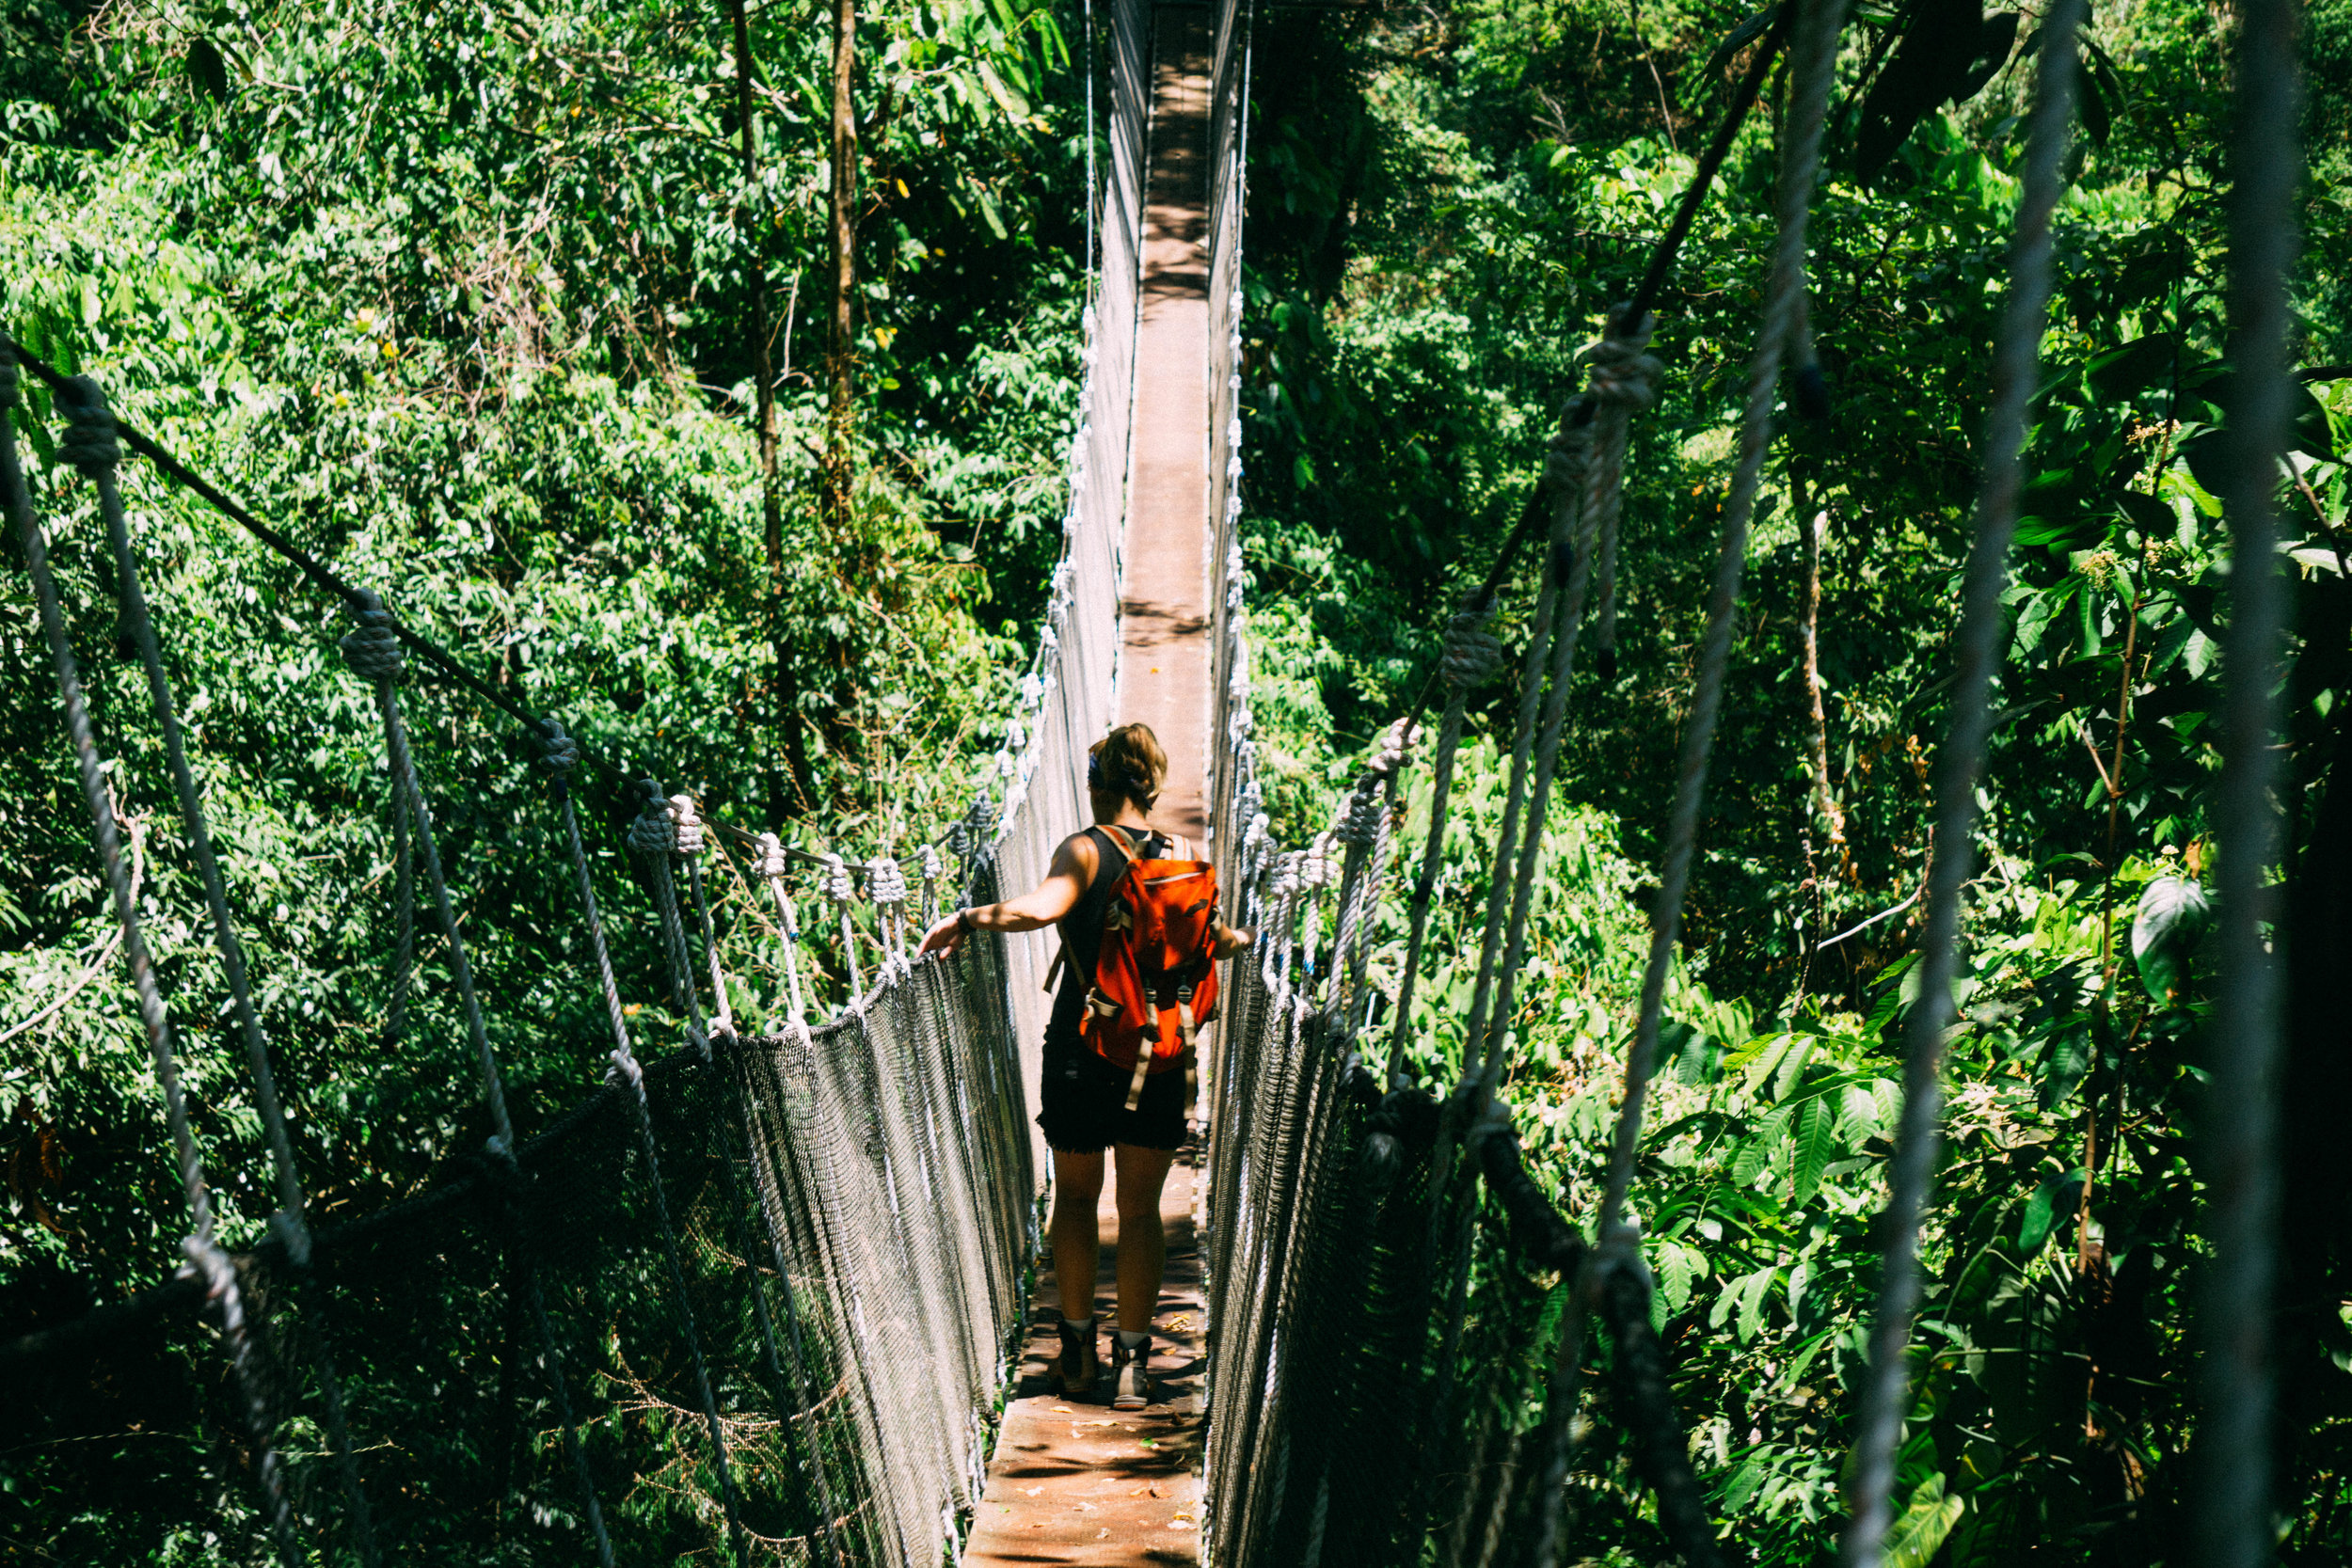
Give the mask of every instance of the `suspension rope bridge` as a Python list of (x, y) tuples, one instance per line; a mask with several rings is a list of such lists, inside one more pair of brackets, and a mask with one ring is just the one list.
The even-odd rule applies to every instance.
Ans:
[[(1250, 17), (1232, 1), (1108, 7), (1108, 152), (1070, 507), (1035, 662), (984, 793), (940, 839), (854, 862), (718, 821), (708, 802), (630, 780), (628, 830), (679, 1020), (679, 1040), (644, 1055), (598, 904), (573, 779), (596, 758), (114, 416), (98, 386), (0, 341), (0, 489), (38, 604), (189, 1219), (184, 1265), (169, 1286), (0, 1348), (0, 1367), (32, 1389), (202, 1304), (219, 1327), (248, 1448), (258, 1534), (230, 1556), (286, 1563), (1002, 1561), (1534, 1565), (1562, 1560), (1591, 1328), (1605, 1330), (1629, 1452), (1680, 1560), (1727, 1562), (1668, 1388), (1631, 1193), (1755, 509), (1785, 379), (1819, 391), (1805, 322), (1808, 220), (1844, 17), (1842, 0), (1791, 0), (1767, 36), (1645, 286), (1586, 356), (1521, 524), (1486, 581), (1450, 618), (1432, 688), (1385, 733), (1327, 828), (1302, 847), (1273, 843), (1253, 740), (1237, 361)], [(355, 1219), (319, 1223), (289, 1126), (118, 476), (125, 448), (220, 509), (341, 602), (391, 781), (386, 830), (396, 867), (389, 1038), (413, 1027), (420, 914), (447, 944), (447, 974), (490, 1133), (417, 1197)], [(1646, 350), (1664, 265), (1776, 51), (1788, 68), (1778, 205), (1757, 334), (1606, 1183), (1587, 1224), (1565, 1217), (1526, 1169), (1501, 1095), (1551, 790), (1588, 622), (1610, 658), (1628, 437), (1666, 368)], [(1108, 1433), (1021, 1379), (1037, 1249), (1035, 1134), (1024, 1125), (1044, 1023), (1045, 942), (972, 942), (946, 960), (917, 959), (913, 923), (1036, 883), (1057, 844), (1086, 819), (1085, 749), (1116, 717), (1148, 715), (1176, 744), (1245, 954), (1200, 1070), (1201, 1158), (1170, 1190), (1197, 1237), (1199, 1369), (1159, 1417)], [(2266, 573), (2293, 149), (2277, 118), (2249, 114), (2242, 150), (2238, 543), (2223, 847), (2229, 958), (2221, 990), (2239, 1050), (2215, 1137), (2233, 1181), (2208, 1310), (2209, 1561), (2251, 1564), (2264, 1554), (2265, 1388), (2257, 1346), (2276, 1225), (2265, 1144), (2277, 1027), (2260, 893), (2278, 853), (2268, 771), (2280, 608)], [(1847, 1561), (1876, 1568), (1906, 1409), (1904, 1373), (2026, 417), (2049, 292), (2049, 226), (2063, 189), (2072, 55), (2043, 49), (1963, 610)], [(233, 1254), (223, 1233), (166, 995), (15, 428), (43, 414), (64, 425), (44, 485), (94, 484), (135, 656), (204, 896), (278, 1203), (265, 1234)], [(610, 1034), (601, 1090), (521, 1137), (480, 995), (402, 694), (413, 659), (525, 726)], [(1470, 707), (1507, 651), (1490, 629), (1514, 558), (1539, 535), (1548, 546), (1519, 659), (1507, 787), (1457, 1083), (1416, 1084), (1408, 1045), (1457, 754)], [(774, 905), (779, 1028), (746, 1032), (731, 1006), (709, 879), (737, 875)], [(801, 917), (839, 923), (850, 999), (811, 1018)], [(2258, 99), (2292, 67), (2280, 29), (2249, 20), (2242, 92)], [(1370, 974), (1371, 927), (1404, 886), (1405, 958), (1392, 995)], [(861, 879), (880, 963), (869, 978), (852, 958)], [(216, 1504), (188, 1498), (189, 1520), (229, 1529)]]

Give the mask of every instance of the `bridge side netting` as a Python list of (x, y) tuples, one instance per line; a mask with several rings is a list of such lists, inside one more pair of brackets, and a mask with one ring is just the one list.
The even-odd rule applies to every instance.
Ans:
[[(999, 762), (1004, 801), (988, 891), (975, 892), (977, 899), (1025, 891), (1041, 880), (1059, 840), (1090, 816), (1084, 783), (1086, 751), (1113, 722), (1119, 656), (1119, 544), (1125, 508), (1132, 428), (1140, 263), (1144, 136), (1149, 115), (1148, 12), (1141, 0), (1113, 0), (1105, 45), (1110, 107), (1105, 129), (1109, 153), (1102, 195), (1101, 264), (1088, 318), (1087, 375), (1080, 429), (1073, 444), (1064, 558), (1058, 566), (1035, 669), (1027, 679)], [(1013, 1014), (1025, 1062), (1035, 1066), (1050, 1003), (1041, 987), (1053, 948), (1041, 941), (1005, 943)]]
[[(689, 1021), (685, 1047), (634, 1054), (605, 957), (560, 983), (593, 986), (603, 963), (614, 1038), (580, 1045), (615, 1062), (605, 1086), (518, 1141), (471, 1136), (414, 1198), (368, 1215), (315, 1214), (300, 1252), (279, 1235), (222, 1261), (241, 1320), (238, 1381), (227, 1381), (195, 1275), (0, 1348), (0, 1372), (49, 1451), (89, 1455), (82, 1480), (110, 1498), (113, 1539), (205, 1541), (201, 1560), (652, 1562), (934, 1564), (952, 1552), (973, 1504), (1024, 1307), (1037, 1188), (1022, 1059), (1043, 1033), (1042, 943), (974, 943), (948, 963), (911, 963), (918, 912), (902, 885), (919, 867), (875, 860), (861, 868), (882, 923), (882, 970), (832, 1020), (805, 1019), (796, 987), (769, 1009), (773, 1034), (739, 1037), (726, 1019), (704, 875), (725, 876), (681, 796), (641, 857), (670, 954), (670, 1005)], [(1107, 96), (1099, 277), (1089, 311), (1082, 420), (1072, 448), (1065, 549), (1011, 732), (958, 841), (964, 856), (942, 894), (978, 901), (1040, 879), (1058, 837), (1086, 815), (1082, 754), (1113, 713), (1118, 647), (1117, 555), (1130, 448), (1139, 263), (1148, 17), (1137, 0), (1115, 0), (1103, 34)], [(854, 889), (840, 860), (787, 892), (787, 852), (763, 834), (754, 859), (785, 928)], [(146, 1449), (93, 1443), (126, 1407), (112, 1392), (144, 1378), (164, 1390), (137, 1410), (153, 1437)], [(295, 555), (313, 582), (411, 639), (370, 594)], [(580, 752), (552, 724), (501, 702), (561, 763), (556, 791)], [(405, 809), (382, 828), (405, 864), (426, 825)], [(206, 489), (202, 492), (275, 549), (285, 538)], [(125, 425), (124, 442), (185, 482), (184, 471)], [(409, 645), (493, 702), (443, 650)], [(36, 531), (29, 496), (10, 483), (10, 518)], [(520, 800), (516, 815), (551, 827), (545, 800)]]

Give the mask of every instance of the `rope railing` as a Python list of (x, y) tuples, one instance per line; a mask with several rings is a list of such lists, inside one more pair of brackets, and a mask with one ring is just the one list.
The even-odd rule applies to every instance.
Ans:
[(1944, 1045), (1953, 1014), (1952, 985), (1960, 968), (1961, 893), (1974, 871), (1979, 781), (1993, 729), (1993, 682), (2006, 624), (2002, 599), (2023, 480), (2023, 451), (2050, 293), (2050, 223), (2061, 193), (2075, 71), (2074, 34), (2086, 11), (2080, 0), (2061, 0), (2044, 24), (2022, 198), (2015, 221), (2009, 295), (1996, 353), (1994, 401), (1987, 421), (1987, 464), (1965, 576), (1950, 727), (1942, 752), (1936, 798), (1935, 855), (1925, 890), (1918, 997), (1906, 1026), (1903, 1094), (1885, 1218), (1888, 1240), (1854, 1450), (1856, 1510), (1843, 1547), (1850, 1568), (1878, 1568), (1888, 1527), (1896, 1454), (1910, 1402), (1909, 1337), (1921, 1285), (1915, 1240), (1937, 1160)]
[[(1083, 749), (1107, 726), (1117, 681), (1117, 554), (1132, 405), (1145, 81), (1141, 6), (1122, 0), (1108, 8), (1112, 96), (1103, 219), (1063, 547), (1039, 641), (985, 791), (943, 834), (853, 858), (723, 824), (707, 802), (625, 776), (552, 717), (533, 712), (109, 410), (94, 386), (26, 356), (70, 419), (64, 452), (99, 481), (121, 597), (204, 886), (280, 1212), (242, 1254), (225, 1250), (160, 986), (125, 879), (104, 774), (12, 435), (20, 381), (0, 338), (0, 493), (26, 545), (180, 1161), (191, 1223), (190, 1264), (160, 1289), (0, 1349), (12, 1375), (54, 1380), (58, 1351), (103, 1352), (124, 1333), (159, 1334), (198, 1299), (219, 1308), (274, 1555), (292, 1565), (323, 1549), (376, 1560), (483, 1556), (493, 1530), (501, 1560), (647, 1560), (675, 1555), (677, 1518), (702, 1551), (742, 1564), (784, 1548), (823, 1564), (936, 1562), (977, 1504), (993, 1418), (1025, 1312), (1037, 1188), (1018, 1045), (1041, 1028), (1025, 952), (977, 952), (916, 965), (914, 919), (1036, 876), (1082, 805)], [(420, 1009), (452, 1012), (470, 1050), (485, 1145), (455, 1158), (423, 1196), (313, 1235), (305, 1219), (299, 1163), (140, 586), (113, 464), (126, 445), (285, 560), (357, 618), (342, 652), (370, 691), (392, 784), (388, 823), (397, 918), (386, 983), (385, 1043), (429, 1050)], [(523, 725), (556, 813), (555, 848), (587, 937), (583, 977), (603, 1006), (607, 1085), (524, 1140), (495, 1044), (515, 1025), (489, 1016), (398, 688), (419, 667)], [(593, 763), (641, 793), (628, 837), (653, 913), (651, 949), (684, 1044), (644, 1061), (624, 996), (640, 981), (616, 964), (575, 798), (575, 778)], [(778, 917), (776, 1022), (747, 1034), (704, 860), (723, 847), (755, 918)], [(811, 954), (794, 904), (832, 900), (848, 996), (828, 1019), (809, 1017)], [(279, 1433), (316, 1409), (344, 1485), (339, 1510), (280, 1452)], [(466, 1500), (479, 1496), (524, 1503), (522, 1534)], [(437, 937), (433, 980), (416, 963), (418, 901)], [(440, 1391), (431, 1424), (416, 1426), (420, 1375)], [(298, 1316), (262, 1310), (292, 1281)], [(308, 1378), (292, 1377), (287, 1349), (310, 1352)], [(856, 902), (873, 905), (870, 934), (850, 919)]]
[[(161, 1100), (191, 1231), (167, 1285), (0, 1351), (31, 1377), (36, 1360), (145, 1331), (197, 1301), (217, 1309), (268, 1551), (285, 1562), (483, 1556), (495, 1538), (505, 1561), (721, 1558), (916, 1564), (955, 1550), (1004, 1390), (1038, 1239), (1024, 1055), (1042, 1037), (1041, 952), (972, 943), (941, 962), (917, 961), (916, 926), (941, 908), (941, 882), (975, 902), (1039, 880), (1055, 845), (1085, 819), (1083, 752), (1118, 709), (1118, 541), (1133, 418), (1146, 16), (1138, 0), (1108, 8), (1111, 114), (1064, 553), (992, 766), (993, 788), (943, 834), (858, 859), (727, 825), (690, 795), (629, 778), (640, 809), (626, 832), (645, 891), (652, 976), (615, 958), (572, 790), (589, 758), (555, 718), (536, 715), (115, 416), (93, 382), (65, 375), (0, 341), (0, 499), (22, 542)], [(1543, 474), (1486, 578), (1447, 620), (1442, 656), (1304, 847), (1275, 842), (1251, 717), (1238, 391), (1251, 21), (1234, 0), (1220, 14), (1211, 77), (1209, 566), (1219, 569), (1209, 765), (1212, 846), (1235, 924), (1260, 945), (1234, 964), (1202, 1084), (1209, 1165), (1200, 1186), (1211, 1351), (1208, 1363), (1207, 1542), (1219, 1563), (1559, 1565), (1587, 1388), (1588, 1326), (1603, 1333), (1626, 1450), (1670, 1544), (1692, 1568), (1724, 1558), (1673, 1396), (1632, 1202), (1645, 1113), (1726, 679), (1750, 531), (1786, 371), (1803, 405), (1818, 391), (1804, 323), (1809, 220), (1844, 0), (1793, 0), (1778, 8), (1634, 297), (1612, 310), (1564, 407)], [(292, 1131), (116, 479), (127, 445), (341, 599), (357, 627), (341, 640), (383, 735), (397, 910), (386, 1038), (429, 998), (415, 953), (416, 901), (437, 928), (478, 1093), (480, 1149), (462, 1150), (421, 1196), (313, 1230)], [(1528, 1170), (1504, 1094), (1571, 698), (1587, 635), (1611, 658), (1627, 450), (1665, 368), (1648, 353), (1652, 302), (1770, 64), (1786, 52), (1776, 239), (1751, 361), (1622, 1093), (1588, 1230)], [(2276, 1181), (2265, 1148), (2277, 1070), (2265, 886), (2279, 853), (2271, 747), (2280, 641), (2266, 454), (2282, 405), (2285, 236), (2293, 135), (2258, 113), (2243, 128), (2234, 220), (2234, 530), (2220, 1009), (2235, 1046), (2216, 1062), (2231, 1097), (2206, 1140), (2222, 1265), (2201, 1310), (2212, 1419), (2201, 1435), (2204, 1550), (2249, 1568), (2266, 1551), (2265, 1370)], [(2026, 404), (2049, 293), (2049, 227), (2060, 193), (2073, 55), (2044, 47), (1967, 571), (1899, 1129), (1883, 1292), (1859, 1405), (1847, 1560), (1880, 1562), (1907, 1394), (1938, 1095), (1995, 672)], [(68, 416), (63, 461), (91, 482), (227, 989), (278, 1208), (246, 1253), (232, 1254), (183, 1082), (169, 1001), (143, 932), (103, 758), (31, 491), (17, 460), (19, 357)], [(525, 1137), (398, 692), (412, 657), (523, 725), (535, 740), (559, 829), (550, 836), (587, 939), (580, 976), (602, 1003), (603, 1086)], [(1426, 954), (1461, 744), (1506, 650), (1489, 628), (1527, 540), (1549, 546), (1535, 570), (1478, 951), (1452, 1085), (1414, 1082), (1416, 973)], [(755, 1034), (706, 868), (714, 847), (741, 885), (733, 908), (765, 925), (771, 905), (777, 993)], [(2240, 92), (2269, 91), (2291, 62), (2291, 15), (2271, 4), (2244, 31)], [(836, 927), (847, 996), (829, 1018), (810, 1017), (808, 931)], [(642, 1058), (628, 991), (647, 985), (672, 1006), (680, 1041)], [(1429, 819), (1417, 862), (1404, 839), (1409, 770), (1426, 765)], [(443, 1430), (382, 1439), (428, 1381)], [(326, 1456), (301, 1456), (279, 1436), (297, 1409), (317, 1409)], [(1405, 933), (1392, 997), (1371, 958), (1377, 933)], [(1433, 747), (1421, 721), (1441, 678), (1449, 689)], [(2044, 31), (2070, 38), (2082, 0), (2063, 0)], [(341, 1515), (304, 1466), (331, 1460)]]
[[(1619, 1161), (1597, 1248), (1590, 1248), (1527, 1177), (1497, 1094), (1509, 1065), (1529, 922), (1581, 639), (1596, 593), (1603, 650), (1613, 608), (1616, 531), (1631, 416), (1654, 403), (1662, 368), (1646, 354), (1647, 309), (1617, 309), (1586, 361), (1587, 386), (1566, 404), (1529, 514), (1550, 525), (1524, 652), (1457, 1087), (1440, 1102), (1409, 1082), (1410, 1011), (1470, 692), (1501, 660), (1485, 630), (1527, 518), (1449, 626), (1442, 671), (1452, 689), (1432, 764), (1432, 816), (1410, 900), (1384, 1097), (1358, 1053), (1376, 1012), (1350, 989), (1366, 955), (1361, 856), (1350, 852), (1328, 958), (1316, 961), (1326, 840), (1364, 841), (1372, 801), (1392, 811), (1395, 756), (1418, 727), (1428, 688), (1308, 852), (1285, 854), (1271, 846), (1255, 775), (1241, 551), (1229, 545), (1219, 719), (1223, 819), (1243, 830), (1217, 839), (1224, 870), (1265, 950), (1240, 970), (1214, 1066), (1209, 1231), (1212, 1337), (1209, 1510), (1219, 1561), (1396, 1562), (1491, 1560), (1503, 1542), (1538, 1568), (1558, 1562), (1588, 1310), (1608, 1327), (1637, 1466), (1660, 1498), (1660, 1520), (1683, 1560), (1704, 1566), (1721, 1559), (1649, 1323), (1650, 1284), (1632, 1233), (1615, 1220), (1631, 1163)], [(1808, 0), (1785, 9), (1739, 93), (1677, 230), (1677, 237), (1784, 36), (1795, 60), (1776, 248), (1668, 847), (1641, 1024), (1629, 1056), (1621, 1154), (1639, 1134), (1642, 1072), (1654, 1050), (1662, 963), (1671, 960), (1764, 450), (1804, 290), (1804, 234), (1842, 15), (1839, 0)], [(1534, 1431), (1498, 1428), (1491, 1400), (1465, 1400), (1465, 1372), (1492, 1393), (1500, 1347), (1469, 1310), (1473, 1256), (1485, 1250), (1494, 1269), (1556, 1273), (1571, 1289), (1547, 1383), (1518, 1392), (1544, 1412)], [(1394, 1438), (1389, 1453), (1340, 1452), (1332, 1427), (1375, 1403)], [(1518, 1238), (1518, 1260), (1502, 1263), (1481, 1184)], [(1290, 1316), (1293, 1302), (1346, 1329), (1323, 1336)], [(1472, 1494), (1439, 1497), (1441, 1476), (1459, 1479), (1467, 1454)]]

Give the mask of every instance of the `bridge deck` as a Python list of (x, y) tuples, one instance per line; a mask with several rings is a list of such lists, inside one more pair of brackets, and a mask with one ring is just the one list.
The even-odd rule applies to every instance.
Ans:
[[(1133, 485), (1122, 544), (1120, 721), (1149, 722), (1169, 755), (1170, 774), (1153, 821), (1164, 832), (1202, 839), (1212, 662), (1203, 551), (1206, 535), (1207, 103), (1214, 37), (1208, 9), (1163, 5), (1154, 17), (1151, 142), (1146, 183)], [(1131, 1415), (1107, 1408), (1107, 1376), (1086, 1402), (1060, 1399), (1046, 1375), (1057, 1346), (1050, 1309), (1039, 1308), (963, 1560), (966, 1568), (1041, 1563), (1125, 1568), (1198, 1563), (1203, 1316), (1199, 1256), (1191, 1219), (1194, 1170), (1182, 1163), (1171, 1173), (1162, 1204), (1169, 1263), (1155, 1324), (1162, 1402)], [(1111, 1302), (1117, 1221), (1105, 1180), (1098, 1299), (1106, 1311)]]

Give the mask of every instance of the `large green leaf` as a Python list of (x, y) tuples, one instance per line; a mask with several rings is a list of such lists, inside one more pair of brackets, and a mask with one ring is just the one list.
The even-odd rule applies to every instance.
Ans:
[(2090, 1017), (2078, 1013), (2059, 1025), (2050, 1036), (2042, 1063), (2042, 1079), (2038, 1093), (2039, 1103), (2045, 1111), (2054, 1108), (2071, 1096), (2089, 1069), (2093, 1056), (2093, 1042)]
[(1777, 1154), (1787, 1136), (1791, 1112), (1789, 1107), (1780, 1107), (1767, 1117), (1756, 1130), (1740, 1147), (1734, 1160), (1732, 1173), (1734, 1181), (1743, 1187), (1754, 1185)]
[(1797, 1105), (1791, 1120), (1793, 1181), (1791, 1207), (1803, 1207), (1819, 1190), (1824, 1170), (1841, 1148), (1836, 1130), (1837, 1113), (1827, 1095), (1816, 1095)]
[(1926, 1568), (1965, 1512), (1964, 1498), (1946, 1496), (1943, 1476), (1939, 1471), (1918, 1484), (1884, 1540), (1883, 1561), (1886, 1568)]
[(2019, 1243), (2022, 1253), (2028, 1257), (2040, 1250), (2066, 1208), (2069, 1193), (2078, 1193), (2088, 1174), (2082, 1168), (2053, 1177), (2041, 1184), (2025, 1205), (2020, 1223)]
[(2160, 1002), (2177, 1002), (2187, 981), (2191, 957), (2211, 923), (2210, 903), (2202, 887), (2192, 879), (2166, 876), (2150, 882), (2143, 891), (2132, 928), (2131, 946), (2141, 977), (2150, 996)]

